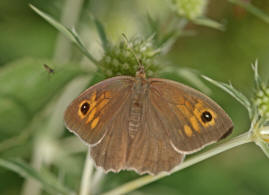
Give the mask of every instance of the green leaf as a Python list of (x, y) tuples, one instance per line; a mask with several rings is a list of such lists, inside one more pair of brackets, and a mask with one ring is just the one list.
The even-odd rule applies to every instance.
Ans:
[(216, 86), (222, 89), (228, 93), (233, 97), (240, 103), (248, 110), (249, 116), (253, 116), (251, 104), (247, 97), (245, 96), (240, 92), (234, 88), (231, 84), (227, 84), (222, 82), (216, 81), (208, 77), (204, 76), (202, 76), (204, 79), (210, 82)]
[(209, 27), (214, 28), (218, 30), (224, 31), (225, 29), (224, 25), (218, 22), (206, 17), (200, 17), (193, 19), (192, 22), (198, 25)]
[(186, 68), (182, 68), (178, 70), (178, 74), (187, 81), (191, 83), (191, 84), (195, 86), (199, 89), (203, 91), (203, 92), (207, 94), (211, 93), (211, 92), (210, 88), (207, 87), (201, 78), (196, 72)]
[(59, 65), (55, 70), (54, 74), (49, 73), (43, 66), (44, 63), (52, 65), (50, 60), (33, 59), (27, 58), (29, 59), (22, 59), (5, 65), (0, 72), (0, 118), (4, 120), (0, 120), (0, 133), (2, 136), (16, 134), (21, 131), (36, 114), (46, 106), (55, 96), (59, 95), (64, 86), (77, 76), (89, 74), (78, 66), (73, 64)]
[(190, 84), (194, 86), (200, 90), (207, 94), (209, 94), (211, 93), (211, 89), (205, 85), (204, 81), (201, 78), (199, 74), (195, 71), (191, 69), (187, 68), (178, 68), (170, 66), (171, 67), (166, 67), (164, 68), (162, 73), (159, 75), (164, 76), (165, 76), (165, 73), (174, 73), (173, 76), (174, 74), (176, 75), (172, 77), (175, 78), (175, 76), (178, 76), (179, 80), (184, 79), (184, 81), (186, 81)]
[(39, 15), (49, 23), (53, 26), (59, 31), (65, 35), (68, 39), (74, 43), (75, 43), (85, 56), (87, 56), (89, 60), (91, 60), (94, 64), (98, 64), (97, 60), (90, 54), (78, 36), (74, 28), (73, 30), (61, 24), (54, 19), (52, 17), (45, 13), (40, 10), (34, 6), (30, 4), (29, 6)]
[(153, 19), (148, 13), (148, 20), (150, 31), (150, 37), (153, 37), (152, 41), (156, 48), (163, 54), (167, 53), (171, 48), (174, 43), (175, 43), (179, 36), (183, 34), (183, 30), (187, 23), (187, 19), (183, 18), (173, 17), (173, 19), (169, 18), (169, 22), (167, 22), (168, 19), (162, 22), (162, 23), (158, 20)]
[(258, 61), (257, 59), (253, 65), (252, 63), (252, 68), (254, 72), (254, 78), (256, 90), (261, 90), (262, 88), (262, 81), (258, 72)]
[(102, 23), (93, 15), (91, 15), (92, 18), (96, 26), (97, 30), (97, 31), (102, 42), (103, 49), (106, 51), (109, 49), (109, 42), (106, 35), (105, 29)]
[(75, 43), (76, 41), (73, 35), (69, 32), (68, 28), (58, 22), (52, 18), (52, 17), (45, 13), (40, 10), (34, 6), (30, 4), (31, 5), (29, 5), (31, 9), (32, 9), (39, 15), (49, 23), (53, 26), (59, 31), (65, 35), (69, 40)]
[(58, 193), (63, 194), (67, 194), (67, 195), (71, 194), (75, 194), (75, 193), (58, 182), (57, 183), (57, 179), (52, 177), (50, 173), (50, 177), (45, 176), (28, 165), (20, 160), (0, 159), (0, 166), (1, 166), (17, 173), (23, 177), (26, 178), (30, 178), (35, 180), (41, 184), (44, 190), (51, 194), (56, 194)]
[(147, 14), (147, 18), (149, 26), (150, 32), (150, 34), (156, 34), (157, 38), (159, 36), (160, 28), (161, 25), (159, 20), (154, 18), (148, 13)]
[(234, 4), (238, 5), (242, 7), (254, 15), (267, 23), (269, 23), (269, 15), (265, 13), (250, 3), (248, 2), (246, 2), (242, 0), (230, 0), (228, 1)]

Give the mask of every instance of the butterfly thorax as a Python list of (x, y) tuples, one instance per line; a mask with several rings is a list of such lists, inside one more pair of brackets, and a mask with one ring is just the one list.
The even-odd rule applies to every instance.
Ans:
[(129, 122), (128, 127), (128, 132), (130, 137), (133, 138), (134, 138), (138, 130), (141, 129), (141, 123), (143, 114), (144, 100), (147, 96), (148, 91), (149, 87), (149, 84), (145, 77), (144, 69), (139, 69), (136, 74), (135, 80), (134, 84), (132, 88), (132, 103), (129, 114), (130, 114)]

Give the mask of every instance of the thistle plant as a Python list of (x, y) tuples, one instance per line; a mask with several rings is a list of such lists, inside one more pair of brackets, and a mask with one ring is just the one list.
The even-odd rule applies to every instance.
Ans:
[[(258, 65), (257, 61), (253, 66), (254, 74), (254, 78), (256, 86), (254, 90), (253, 99), (248, 98), (230, 84), (225, 83), (217, 81), (205, 76), (202, 77), (208, 81), (225, 91), (233, 97), (245, 107), (248, 111), (251, 122), (251, 125), (248, 131), (236, 137), (217, 146), (212, 149), (197, 155), (193, 157), (189, 158), (175, 168), (172, 173), (174, 173), (204, 160), (225, 151), (240, 145), (252, 142), (256, 143), (264, 152), (269, 159), (269, 145), (268, 138), (269, 128), (268, 123), (269, 119), (268, 114), (268, 97), (267, 92), (268, 88), (265, 83), (260, 77), (258, 73)], [(109, 192), (105, 193), (105, 195), (109, 195), (124, 194), (138, 188), (167, 176), (167, 174), (160, 174), (156, 176), (145, 176), (143, 177), (125, 184)]]
[[(141, 62), (145, 66), (145, 70), (148, 77), (154, 77), (170, 68), (174, 72), (181, 71), (187, 76), (186, 70), (172, 68), (167, 65), (166, 61), (160, 62), (162, 55), (166, 54), (184, 30), (187, 23), (191, 22), (221, 30), (224, 30), (224, 25), (206, 16), (207, 5), (211, 2), (207, 0), (171, 0), (170, 3), (173, 22), (165, 29), (169, 29), (164, 33), (158, 32), (156, 29), (165, 24), (156, 24), (149, 35), (131, 37), (127, 43), (122, 37), (121, 41), (114, 43), (108, 39), (103, 25), (98, 19), (92, 16), (92, 21), (95, 25), (102, 44), (103, 54), (99, 59), (89, 51), (87, 46), (82, 40), (75, 29), (67, 27), (58, 22), (47, 14), (32, 6), (32, 9), (57, 29), (72, 42), (76, 45), (86, 59), (96, 66), (96, 70), (88, 70), (78, 67), (62, 73), (55, 73), (57, 79), (62, 79), (61, 86), (65, 86), (67, 82), (86, 75), (87, 79), (76, 80), (73, 85), (67, 87), (66, 91), (32, 120), (32, 124), (27, 127), (25, 132), (21, 135), (5, 142), (0, 142), (0, 151), (15, 147), (18, 143), (22, 144), (29, 140), (35, 129), (42, 123), (42, 127), (40, 130), (43, 134), (36, 139), (34, 144), (38, 149), (33, 156), (37, 157), (37, 161), (41, 159), (41, 169), (35, 168), (25, 163), (21, 160), (0, 158), (0, 165), (20, 174), (27, 179), (31, 179), (41, 184), (39, 187), (35, 184), (31, 183), (30, 187), (37, 187), (36, 194), (42, 193), (40, 187), (50, 194), (76, 194), (75, 190), (63, 183), (55, 175), (47, 170), (54, 160), (58, 167), (61, 167), (62, 158), (67, 163), (68, 154), (71, 154), (76, 147), (82, 152), (87, 153), (81, 178), (79, 194), (84, 195), (91, 193), (117, 194), (124, 194), (138, 189), (143, 186), (160, 179), (169, 176), (166, 174), (160, 174), (156, 176), (144, 176), (122, 185), (104, 193), (104, 192), (95, 186), (103, 181), (99, 181), (105, 176), (98, 170), (94, 170), (94, 166), (89, 157), (86, 146), (80, 145), (78, 147), (78, 142), (68, 138), (60, 139), (55, 130), (63, 131), (63, 125), (56, 116), (63, 112), (62, 109), (69, 100), (87, 86), (89, 82), (94, 83), (94, 75), (101, 74), (103, 78), (107, 78), (119, 75), (129, 75), (134, 76), (138, 65), (135, 55)], [(173, 170), (172, 174), (234, 147), (251, 142), (256, 144), (263, 150), (267, 157), (269, 157), (269, 85), (258, 75), (258, 63), (253, 64), (255, 87), (254, 92), (251, 98), (246, 97), (243, 93), (236, 89), (230, 84), (216, 81), (203, 75), (204, 79), (224, 90), (247, 109), (251, 123), (249, 129), (242, 134), (227, 141), (217, 145), (210, 149), (186, 159), (186, 160)], [(266, 22), (269, 22), (268, 16), (250, 4), (237, 0), (230, 0), (229, 2), (241, 6)], [(199, 84), (198, 87), (204, 82), (197, 74), (191, 74), (191, 80), (197, 79)], [(49, 89), (50, 85), (42, 85), (38, 83), (37, 88), (43, 87), (45, 89)], [(46, 155), (41, 155), (37, 152), (43, 151)], [(149, 18), (153, 24), (155, 19)], [(52, 93), (56, 93), (55, 89)]]
[(203, 16), (205, 12), (206, 7), (208, 3), (208, 0), (171, 0), (173, 5), (174, 5), (175, 11), (180, 15), (186, 17), (190, 19), (195, 19), (195, 18)]
[[(146, 40), (139, 38), (133, 38), (127, 42), (123, 40), (117, 45), (109, 44), (108, 48), (105, 51), (104, 55), (100, 61), (100, 69), (103, 75), (107, 78), (120, 75), (130, 75), (134, 76), (138, 68), (138, 63), (136, 57), (139, 59), (144, 66), (147, 76), (151, 77), (158, 73), (161, 68), (156, 57), (159, 53), (159, 50), (154, 48), (153, 46), (151, 37)], [(135, 58), (134, 53), (136, 56)]]

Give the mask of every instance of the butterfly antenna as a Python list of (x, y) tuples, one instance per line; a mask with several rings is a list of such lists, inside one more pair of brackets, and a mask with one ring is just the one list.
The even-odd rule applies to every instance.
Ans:
[(144, 67), (142, 63), (142, 61), (143, 60), (139, 59), (138, 58), (130, 44), (130, 43), (127, 37), (123, 32), (122, 35), (128, 47), (133, 55), (136, 59), (137, 62), (139, 66), (139, 69), (143, 69)]

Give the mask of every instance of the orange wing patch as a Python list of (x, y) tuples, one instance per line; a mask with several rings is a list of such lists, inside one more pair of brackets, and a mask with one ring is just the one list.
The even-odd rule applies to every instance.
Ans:
[(94, 129), (97, 125), (99, 121), (99, 117), (98, 117), (94, 119), (91, 124), (91, 129)]
[(188, 125), (184, 125), (184, 131), (187, 136), (190, 137), (194, 134), (193, 133), (191, 129)]
[(197, 120), (195, 116), (191, 116), (193, 117), (190, 117), (190, 122), (193, 128), (196, 132), (200, 133), (200, 127)]
[(87, 123), (91, 122), (92, 121), (94, 117), (96, 112), (96, 108), (95, 108), (93, 109), (92, 109), (86, 122)]
[(102, 109), (109, 101), (109, 99), (103, 99), (96, 107), (96, 108), (98, 111), (102, 110)]
[(89, 101), (90, 105), (90, 109), (88, 115), (88, 117), (86, 121), (86, 124), (90, 123), (91, 130), (92, 129), (93, 129), (98, 125), (100, 118), (99, 116), (101, 112), (105, 106), (110, 100), (111, 96), (112, 97), (110, 92), (107, 91), (103, 93), (98, 97), (96, 95), (96, 93), (95, 93), (91, 96)]
[(181, 105), (177, 105), (177, 107), (183, 114), (187, 119), (189, 119), (191, 125), (194, 130), (198, 133), (200, 133), (200, 126), (198, 121), (196, 117), (198, 117), (192, 112), (191, 112), (193, 109), (192, 105), (189, 103), (191, 102), (185, 101), (184, 104)]

